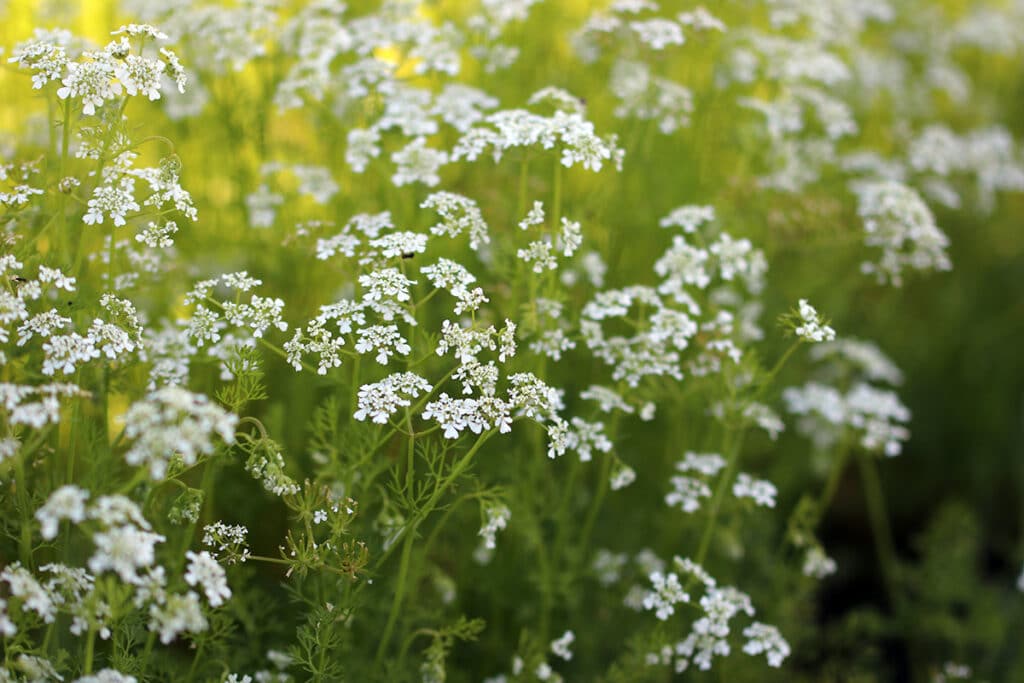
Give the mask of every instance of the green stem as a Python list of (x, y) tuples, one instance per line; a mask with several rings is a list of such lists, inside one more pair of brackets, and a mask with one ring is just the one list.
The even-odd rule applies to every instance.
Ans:
[(140, 659), (142, 667), (140, 678), (146, 681), (146, 672), (151, 659), (151, 655), (156, 639), (157, 635), (155, 631), (150, 631), (149, 633)]
[[(406, 581), (415, 533), (420, 524), (436, 507), (441, 497), (469, 466), (474, 456), (489, 438), (495, 434), (497, 430), (489, 430), (481, 435), (467, 453), (453, 468), (449, 475), (435, 489), (431, 496), (424, 505), (413, 517), (401, 533), (404, 538), (397, 587), (386, 627), (377, 650), (375, 661), (378, 668), (382, 664), (406, 589)], [(376, 566), (380, 567), (390, 554), (395, 545), (393, 544), (381, 556)]]
[(203, 652), (205, 645), (205, 640), (199, 643), (199, 645), (190, 667), (187, 679), (188, 683), (191, 683), (194, 679), (199, 663), (202, 658)]
[(695, 561), (699, 565), (703, 565), (707, 555), (721, 506), (725, 496), (738, 468), (739, 462), (739, 456), (745, 436), (746, 430), (741, 428), (738, 432), (727, 431), (726, 436), (727, 447), (723, 449), (726, 453), (727, 464), (726, 469), (719, 480), (713, 498), (707, 521), (704, 528)]
[(862, 453), (858, 459), (869, 517), (878, 557), (890, 604), (894, 609), (898, 608), (900, 595), (897, 588), (898, 563), (883, 492), (873, 457), (870, 453)]
[(406, 580), (408, 576), (412, 547), (418, 522), (412, 528), (407, 530), (403, 545), (397, 586), (387, 622), (377, 650), (375, 661), (378, 669), (381, 665), (396, 623), (406, 588)]
[(31, 572), (32, 548), (32, 524), (29, 510), (31, 506), (29, 502), (27, 477), (24, 463), (29, 453), (23, 453), (17, 460), (15, 468), (16, 482), (16, 493), (20, 515), (19, 558), (23, 567)]
[(518, 194), (517, 211), (516, 215), (519, 219), (525, 217), (528, 185), (528, 165), (529, 163), (528, 156), (524, 153), (521, 163), (518, 190)]
[[(70, 136), (70, 111), (71, 99), (67, 98), (63, 102), (62, 135), (58, 184), (64, 179), (66, 172), (66, 166), (68, 155)], [(59, 239), (61, 261), (66, 263), (70, 257), (68, 253), (69, 237), (67, 233), (66, 201), (67, 195), (58, 189), (59, 194), (58, 205), (58, 213), (61, 225)]]
[(95, 626), (90, 625), (87, 636), (84, 658), (83, 673), (87, 675), (92, 673), (94, 653), (96, 630)]
[(562, 200), (562, 174), (563, 168), (560, 158), (556, 156), (555, 163), (553, 189), (553, 201), (552, 216), (553, 220), (552, 231), (556, 235), (560, 224)]
[(844, 439), (834, 459), (819, 502), (818, 509), (818, 522), (830, 504), (834, 496), (843, 473), (851, 450)]
[(609, 479), (614, 459), (607, 454), (603, 458), (598, 488), (584, 522), (579, 538), (579, 549), (577, 556), (581, 561), (586, 555), (586, 550), (589, 545), (591, 535), (604, 499), (609, 489)]

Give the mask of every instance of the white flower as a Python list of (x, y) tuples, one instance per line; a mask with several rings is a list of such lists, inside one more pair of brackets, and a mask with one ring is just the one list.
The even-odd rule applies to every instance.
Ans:
[[(21, 602), (22, 610), (35, 612), (45, 623), (53, 623), (56, 618), (57, 608), (54, 595), (36, 579), (28, 570), (21, 566), (20, 562), (14, 562), (3, 569), (0, 573), (0, 580), (8, 584), (11, 596), (18, 598)], [(10, 631), (14, 628), (13, 624), (5, 625), (4, 631)]]
[(378, 145), (380, 138), (380, 133), (374, 128), (369, 129), (351, 128), (347, 134), (347, 145), (345, 155), (345, 159), (354, 172), (359, 173), (364, 172), (370, 161), (380, 155), (380, 149)]
[(789, 646), (776, 627), (758, 622), (755, 622), (744, 630), (743, 635), (749, 639), (743, 648), (744, 652), (750, 655), (764, 654), (768, 661), (769, 666), (776, 668), (780, 667), (784, 659), (788, 657), (791, 651)]
[(125, 415), (125, 437), (136, 440), (124, 456), (130, 465), (148, 464), (151, 478), (162, 479), (171, 456), (177, 453), (186, 465), (194, 465), (200, 455), (212, 455), (215, 450), (212, 438), (216, 433), (227, 444), (235, 443), (234, 431), (238, 418), (212, 402), (203, 394), (196, 394), (175, 386), (168, 386), (153, 392), (144, 399), (133, 404)]
[(189, 561), (187, 571), (183, 578), (191, 586), (201, 585), (212, 608), (220, 606), (226, 599), (230, 599), (232, 593), (227, 584), (225, 571), (213, 556), (205, 550), (198, 554), (188, 550), (186, 557)]
[(121, 673), (114, 669), (105, 668), (92, 675), (88, 675), (75, 680), (74, 683), (137, 683), (137, 677)]
[(576, 348), (576, 343), (565, 335), (564, 331), (560, 329), (544, 331), (539, 338), (529, 344), (530, 350), (539, 355), (543, 355), (548, 357), (555, 361), (561, 360), (563, 352)]
[(438, 173), (440, 167), (448, 163), (448, 156), (446, 152), (426, 147), (426, 141), (424, 137), (418, 137), (401, 150), (393, 153), (390, 158), (397, 166), (396, 170), (391, 179), (394, 186), (399, 186), (419, 182), (431, 187), (435, 186), (441, 182)]
[(357, 330), (358, 339), (354, 349), (360, 353), (378, 352), (374, 359), (381, 365), (386, 365), (391, 354), (410, 355), (411, 347), (401, 335), (396, 325), (375, 325)]
[(693, 471), (707, 477), (715, 476), (719, 471), (725, 467), (726, 461), (719, 454), (713, 453), (702, 454), (688, 451), (684, 455), (684, 459), (676, 463), (675, 468), (682, 473)]
[(533, 226), (543, 225), (545, 221), (545, 214), (542, 201), (534, 201), (533, 205), (524, 219), (519, 222), (519, 229), (526, 230)]
[(479, 530), (478, 535), (482, 537), (482, 542), (485, 548), (493, 550), (496, 546), (496, 538), (497, 532), (505, 529), (511, 517), (511, 512), (508, 507), (502, 504), (493, 503), (485, 506), (485, 511), (486, 520)]
[(663, 621), (668, 619), (675, 611), (675, 604), (689, 602), (689, 596), (683, 589), (678, 577), (675, 573), (663, 574), (659, 570), (651, 573), (649, 577), (654, 589), (646, 594), (643, 600), (643, 608), (649, 610), (654, 610), (658, 619)]
[(862, 264), (862, 272), (875, 275), (880, 283), (890, 282), (899, 287), (904, 269), (948, 271), (952, 266), (946, 251), (950, 239), (936, 226), (932, 213), (918, 194), (911, 188), (896, 182), (861, 183), (854, 188), (858, 195), (858, 211), (864, 221), (866, 246), (882, 249), (881, 260)]
[(726, 27), (724, 23), (716, 17), (710, 14), (707, 9), (702, 6), (698, 6), (694, 10), (678, 14), (677, 18), (680, 24), (684, 26), (688, 26), (697, 31), (709, 31), (713, 30), (721, 32), (725, 31)]
[(86, 52), (83, 56), (90, 61), (68, 63), (66, 74), (62, 81), (62, 85), (57, 92), (59, 99), (65, 99), (78, 97), (82, 99), (83, 113), (88, 116), (94, 115), (96, 107), (103, 105), (106, 101), (120, 96), (122, 91), (121, 83), (115, 79), (113, 59), (105, 53)]
[(150, 631), (158, 632), (161, 642), (166, 645), (173, 641), (182, 632), (197, 633), (204, 631), (208, 628), (208, 622), (202, 612), (198, 596), (193, 590), (185, 594), (172, 594), (168, 596), (165, 603), (161, 605), (155, 603), (150, 606), (150, 619), (148, 627)]
[(167, 248), (173, 246), (174, 242), (172, 236), (178, 232), (178, 225), (173, 221), (167, 221), (162, 224), (150, 221), (142, 231), (135, 236), (136, 241), (142, 243), (151, 248)]
[(561, 223), (562, 230), (559, 236), (559, 245), (562, 251), (563, 256), (570, 257), (575, 253), (582, 243), (583, 237), (580, 223), (575, 221), (571, 221), (562, 216)]
[(748, 497), (753, 499), (758, 506), (775, 507), (775, 498), (777, 494), (777, 489), (772, 483), (766, 480), (758, 480), (745, 473), (739, 473), (732, 487), (733, 494), (738, 498)]
[(824, 320), (813, 307), (804, 299), (799, 299), (799, 318), (801, 322), (795, 329), (795, 334), (803, 340), (816, 343), (833, 341), (836, 335), (835, 330), (826, 324)]
[(443, 235), (454, 238), (465, 232), (469, 233), (470, 247), (474, 250), (478, 250), (482, 245), (490, 242), (488, 227), (476, 202), (464, 196), (449, 192), (438, 192), (430, 195), (421, 203), (420, 207), (434, 209), (443, 220), (430, 228), (430, 233), (437, 235)]
[(630, 21), (629, 26), (637, 35), (640, 40), (654, 50), (661, 50), (670, 45), (682, 45), (685, 41), (681, 27), (676, 23), (670, 20), (658, 18), (638, 21)]
[(432, 385), (425, 379), (413, 373), (406, 372), (393, 374), (376, 383), (363, 385), (359, 390), (357, 400), (358, 408), (354, 415), (355, 420), (365, 421), (368, 417), (377, 424), (386, 424), (389, 418), (402, 407), (410, 407), (411, 400), (432, 389)]
[(121, 186), (107, 185), (99, 185), (94, 189), (92, 198), (87, 201), (88, 210), (82, 218), (85, 223), (91, 225), (103, 223), (105, 214), (111, 218), (115, 226), (122, 226), (126, 224), (125, 216), (132, 211), (139, 211), (140, 207), (132, 195), (133, 185), (129, 182)]
[(366, 290), (363, 296), (364, 300), (370, 302), (378, 302), (391, 299), (400, 302), (410, 301), (410, 288), (415, 282), (405, 277), (398, 268), (390, 267), (377, 270), (365, 275), (361, 275), (358, 279), (360, 286)]
[(666, 504), (673, 507), (679, 507), (683, 512), (692, 513), (701, 507), (700, 498), (711, 498), (711, 489), (705, 482), (691, 477), (673, 476), (670, 480), (674, 490), (665, 495), (664, 499)]
[(38, 276), (38, 280), (42, 283), (51, 283), (55, 287), (70, 292), (75, 291), (76, 278), (66, 276), (63, 272), (58, 269), (49, 268), (40, 264)]
[(636, 473), (634, 469), (621, 463), (617, 463), (613, 468), (610, 476), (609, 485), (612, 491), (620, 490), (629, 486), (636, 480)]
[(552, 641), (550, 647), (552, 653), (566, 661), (571, 661), (573, 654), (570, 648), (575, 639), (574, 631), (567, 630), (561, 637)]
[(830, 557), (818, 546), (813, 546), (807, 550), (802, 568), (802, 573), (806, 576), (818, 579), (823, 579), (836, 572), (837, 568), (836, 562)]
[(251, 298), (249, 303), (237, 304), (233, 302), (223, 302), (224, 317), (233, 325), (251, 328), (253, 337), (261, 339), (268, 328), (274, 327), (281, 331), (287, 331), (288, 325), (283, 319), (282, 314), (285, 303), (281, 298), (260, 297), (254, 294)]
[(164, 536), (137, 528), (131, 525), (125, 525), (94, 534), (93, 541), (97, 549), (90, 558), (88, 564), (90, 571), (97, 575), (109, 569), (116, 572), (125, 583), (138, 583), (140, 578), (136, 570), (152, 566), (155, 560), (154, 544), (166, 541)]
[(50, 496), (45, 504), (35, 511), (35, 517), (40, 523), (42, 537), (47, 540), (52, 540), (57, 536), (59, 521), (66, 518), (75, 524), (85, 520), (85, 503), (89, 496), (89, 492), (74, 485), (65, 485), (55, 490)]

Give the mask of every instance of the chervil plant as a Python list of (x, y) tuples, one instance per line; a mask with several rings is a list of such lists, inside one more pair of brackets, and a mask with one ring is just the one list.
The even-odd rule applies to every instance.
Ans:
[[(834, 671), (938, 681), (1005, 675), (1024, 666), (999, 640), (1024, 613), (1009, 607), (983, 640), (968, 635), (976, 611), (947, 614), (948, 627), (913, 635), (914, 619), (966, 601), (981, 610), (998, 590), (965, 573), (977, 590), (923, 599), (932, 548), (942, 547), (948, 524), (929, 530), (920, 564), (910, 566), (892, 536), (881, 478), (911, 440), (912, 412), (899, 392), (905, 372), (859, 329), (851, 302), (867, 296), (898, 302), (903, 286), (954, 268), (944, 220), (994, 211), (1003, 194), (1024, 190), (1024, 157), (1011, 131), (999, 125), (998, 68), (1020, 70), (1022, 8), (958, 3), (763, 0), (750, 6), (497, 0), (463, 3), (125, 0), (105, 13), (126, 22), (103, 37), (54, 28), (20, 32), (12, 18), (2, 89), (18, 106), (0, 144), (0, 623), (5, 681), (141, 682), (839, 680)], [(834, 556), (820, 528), (851, 468), (856, 467), (871, 533), (860, 553), (877, 561), (879, 609), (827, 633), (814, 627), (821, 589), (853, 559)], [(878, 648), (896, 639), (902, 663), (879, 664)]]

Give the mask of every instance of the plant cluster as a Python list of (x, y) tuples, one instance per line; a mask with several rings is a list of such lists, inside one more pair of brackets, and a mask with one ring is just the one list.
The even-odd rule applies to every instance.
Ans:
[[(943, 612), (973, 580), (969, 547), (957, 560), (966, 577), (945, 595), (919, 595), (955, 518), (935, 525), (919, 566), (901, 562), (890, 535), (879, 473), (912, 437), (899, 366), (829, 305), (952, 268), (949, 239), (931, 210), (991, 212), (1001, 193), (1024, 190), (1024, 153), (1009, 131), (984, 112), (969, 69), (983, 59), (1019, 65), (1024, 6), (948, 9), (926, 2), (761, 0), (753, 9), (617, 0), (599, 10), (551, 0), (483, 0), (471, 3), (232, 2), (123, 0), (116, 12), (131, 20), (98, 44), (63, 29), (39, 29), (9, 48), (3, 87), (31, 93), (39, 124), (0, 146), (0, 591), (1, 681), (454, 681), (669, 680), (821, 680), (829, 666), (885, 671), (872, 648), (923, 614), (946, 614), (949, 624), (907, 642), (907, 670), (921, 680), (964, 680), (1024, 666), (999, 656), (1001, 624), (972, 635), (972, 618)], [(819, 585), (843, 569), (818, 532), (849, 465), (858, 466), (884, 584), (883, 610), (852, 619), (830, 641), (813, 626)], [(826, 243), (835, 283), (803, 276), (792, 243)]]

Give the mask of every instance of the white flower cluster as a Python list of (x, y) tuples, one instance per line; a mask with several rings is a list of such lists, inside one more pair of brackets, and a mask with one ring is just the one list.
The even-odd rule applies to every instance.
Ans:
[(566, 102), (579, 102), (572, 95), (563, 94), (560, 98), (547, 97), (540, 98), (555, 104), (556, 110), (550, 117), (519, 109), (502, 110), (485, 116), (482, 121), (465, 132), (452, 150), (451, 161), (465, 160), (473, 161), (488, 151), (497, 162), (511, 149), (537, 147), (542, 149), (559, 151), (561, 164), (568, 168), (579, 165), (588, 170), (598, 172), (608, 160), (620, 169), (624, 153), (612, 137), (603, 139), (596, 134), (594, 126), (579, 110), (566, 106)]
[(575, 639), (575, 634), (570, 630), (566, 630), (562, 636), (554, 640), (550, 644), (550, 650), (556, 656), (566, 661), (571, 661), (574, 656), (570, 648)]
[(489, 550), (493, 550), (496, 546), (496, 536), (498, 532), (505, 529), (511, 517), (511, 512), (506, 505), (498, 503), (492, 503), (483, 506), (483, 510), (485, 519), (478, 533), (481, 537), (481, 541), (484, 547)]
[(805, 341), (814, 343), (829, 342), (833, 341), (836, 335), (835, 330), (827, 324), (814, 307), (809, 304), (806, 299), (800, 299), (798, 303), (797, 324), (794, 330), (795, 335)]
[(904, 425), (910, 421), (910, 411), (900, 400), (895, 392), (859, 382), (844, 394), (834, 387), (816, 382), (810, 382), (800, 387), (787, 388), (782, 395), (789, 411), (804, 418), (798, 425), (803, 433), (811, 436), (818, 445), (822, 447), (835, 442), (844, 428), (850, 428), (858, 437), (860, 446), (869, 451), (882, 452), (889, 457), (899, 455), (902, 450), (902, 444), (909, 439), (909, 431)]
[(247, 528), (241, 525), (230, 525), (219, 521), (204, 527), (203, 544), (212, 548), (214, 556), (219, 560), (229, 565), (238, 562), (245, 562), (251, 553), (247, 545)]
[(159, 42), (168, 40), (168, 35), (150, 26), (131, 24), (112, 33), (121, 36), (99, 51), (84, 51), (73, 59), (68, 53), (70, 34), (42, 35), (37, 32), (37, 40), (20, 44), (9, 61), (33, 72), (33, 86), (39, 90), (52, 81), (60, 81), (57, 96), (62, 99), (81, 99), (82, 113), (88, 116), (95, 115), (97, 108), (126, 94), (130, 96), (144, 96), (151, 100), (160, 99), (163, 85), (162, 77), (165, 72), (173, 77), (180, 92), (184, 93), (186, 82), (185, 75), (175, 54), (165, 48), (158, 50), (159, 57), (132, 54), (132, 38), (143, 37)]
[(650, 574), (649, 578), (653, 586), (653, 590), (647, 593), (643, 600), (644, 609), (655, 611), (656, 617), (660, 620), (665, 621), (674, 613), (676, 604), (689, 602), (690, 596), (685, 592), (677, 574), (671, 572), (666, 575), (659, 571), (655, 571)]
[(834, 559), (825, 554), (823, 549), (816, 545), (809, 548), (805, 555), (801, 571), (806, 576), (821, 580), (833, 574), (837, 571), (837, 565)]
[(135, 441), (124, 456), (130, 465), (147, 465), (152, 479), (162, 479), (173, 456), (178, 456), (185, 465), (194, 465), (200, 455), (211, 455), (216, 451), (212, 436), (217, 435), (227, 444), (234, 444), (238, 418), (212, 402), (203, 394), (196, 394), (176, 386), (168, 386), (152, 392), (144, 399), (133, 403), (124, 416), (125, 436)]
[(748, 474), (740, 472), (732, 487), (733, 494), (738, 498), (751, 498), (757, 505), (771, 508), (775, 507), (777, 491), (776, 487), (769, 481), (755, 479)]
[(375, 423), (386, 424), (390, 417), (402, 407), (410, 407), (412, 399), (419, 397), (422, 393), (431, 391), (433, 387), (427, 380), (411, 372), (393, 374), (378, 382), (361, 386), (358, 393), (358, 408), (354, 415), (355, 419), (363, 421), (369, 418)]
[(672, 507), (677, 507), (687, 513), (693, 513), (701, 507), (701, 499), (711, 497), (712, 491), (706, 479), (716, 476), (726, 464), (725, 460), (719, 455), (714, 453), (702, 454), (688, 451), (684, 455), (684, 459), (677, 462), (674, 468), (682, 473), (694, 473), (700, 477), (675, 475), (669, 479), (673, 489), (664, 498), (666, 504)]
[(464, 196), (449, 192), (438, 192), (430, 195), (421, 203), (420, 207), (435, 210), (441, 218), (441, 222), (431, 227), (430, 232), (435, 235), (443, 235), (453, 238), (468, 232), (470, 248), (477, 251), (481, 246), (490, 242), (488, 227), (476, 202)]
[[(74, 384), (54, 383), (33, 386), (7, 383), (0, 383), (0, 403), (7, 412), (9, 425), (24, 425), (38, 430), (50, 424), (57, 424), (60, 419), (61, 398), (86, 397), (90, 395)], [(16, 449), (17, 445), (7, 441), (6, 448)]]
[(186, 556), (189, 565), (183, 579), (191, 586), (201, 585), (211, 607), (218, 607), (233, 594), (227, 584), (225, 570), (209, 552), (205, 551), (198, 553), (187, 551)]
[[(678, 674), (686, 671), (692, 665), (703, 671), (711, 669), (714, 657), (728, 657), (732, 649), (728, 639), (732, 631), (731, 621), (741, 613), (753, 618), (755, 610), (748, 595), (732, 587), (722, 587), (701, 567), (687, 558), (676, 557), (673, 564), (683, 573), (692, 576), (705, 592), (698, 602), (703, 615), (692, 623), (690, 632), (686, 638), (674, 644), (666, 644), (660, 651), (649, 653), (645, 659), (648, 666), (671, 665)], [(790, 647), (775, 627), (755, 621), (742, 631), (747, 640), (742, 650), (749, 655), (766, 654), (770, 666), (778, 667), (790, 653)], [(657, 614), (659, 619), (666, 619), (673, 614), (672, 601), (680, 602), (681, 589), (675, 590), (679, 577), (672, 572), (671, 599), (662, 601), (658, 596), (661, 587), (648, 595), (650, 604), (663, 610)], [(645, 597), (645, 608), (649, 603)]]
[(896, 182), (862, 183), (855, 188), (858, 195), (858, 212), (864, 221), (865, 245), (882, 250), (879, 262), (866, 262), (861, 265), (863, 271), (876, 277), (879, 282), (890, 282), (895, 285), (901, 284), (904, 270), (950, 270), (951, 263), (946, 252), (949, 242), (948, 238), (936, 225), (932, 213), (918, 194), (911, 188)]

